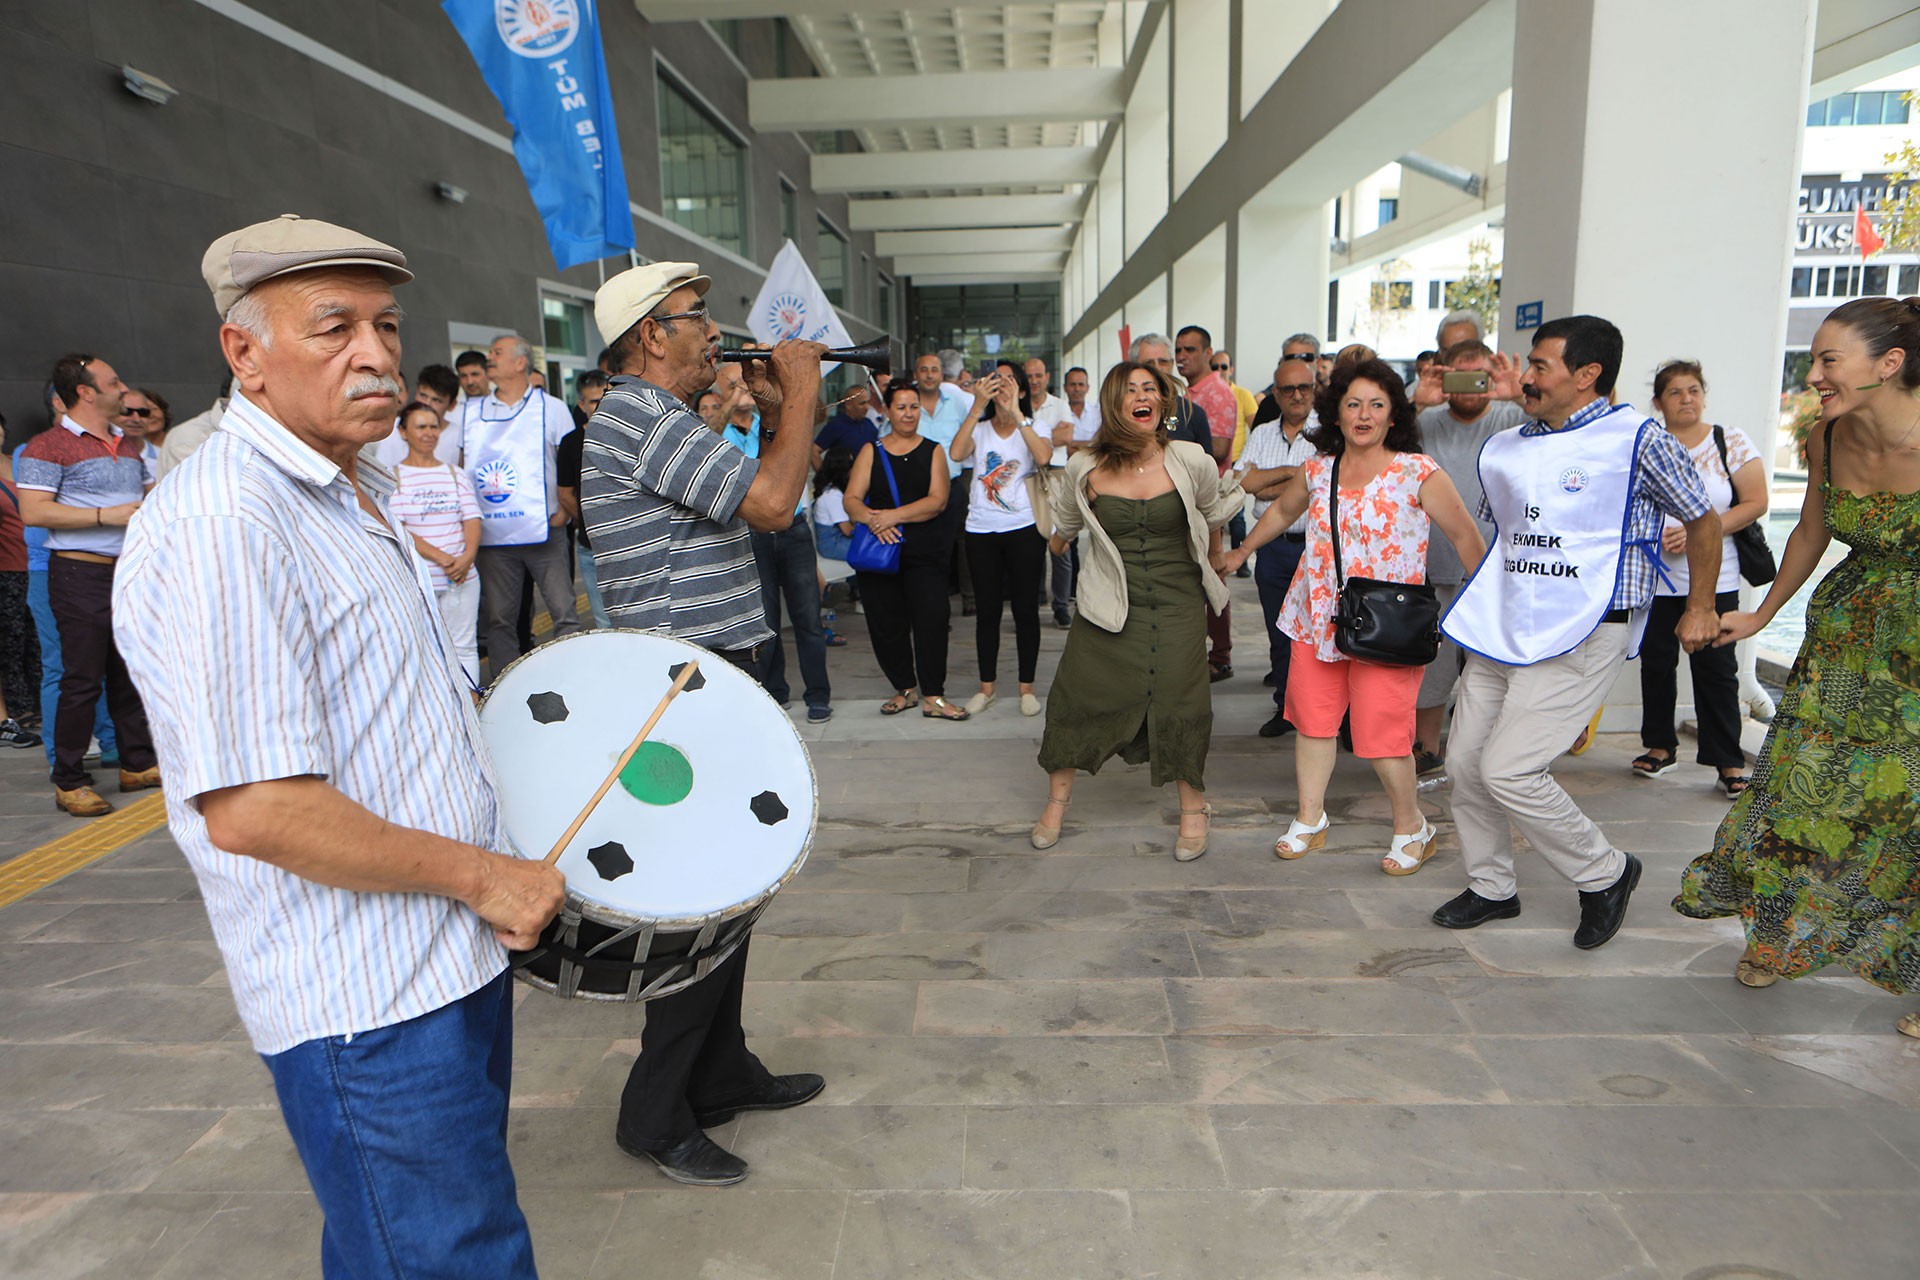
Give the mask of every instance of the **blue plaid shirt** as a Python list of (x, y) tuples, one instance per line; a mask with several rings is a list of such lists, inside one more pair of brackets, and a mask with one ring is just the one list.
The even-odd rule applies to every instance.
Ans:
[[(1621, 569), (1610, 609), (1636, 609), (1648, 606), (1654, 594), (1658, 572), (1659, 542), (1665, 513), (1684, 525), (1713, 510), (1696, 466), (1685, 448), (1665, 429), (1642, 431), (1635, 456), (1637, 480), (1631, 503)], [(1617, 408), (1604, 399), (1597, 399), (1571, 416), (1558, 431), (1576, 431)], [(1537, 437), (1557, 430), (1543, 421), (1533, 420), (1518, 429), (1523, 437)], [(1482, 522), (1491, 522), (1495, 515), (1483, 493), (1478, 509)]]

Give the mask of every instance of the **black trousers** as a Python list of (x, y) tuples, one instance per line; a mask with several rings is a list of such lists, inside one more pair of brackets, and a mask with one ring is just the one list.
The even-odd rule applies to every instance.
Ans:
[(640, 1050), (622, 1094), (617, 1128), (630, 1145), (655, 1151), (668, 1149), (691, 1137), (697, 1128), (695, 1114), (751, 1097), (773, 1078), (747, 1046), (740, 1015), (750, 936), (702, 981), (646, 1004)]
[(917, 688), (923, 697), (944, 696), (951, 612), (947, 586), (947, 557), (943, 550), (934, 560), (912, 558), (911, 552), (903, 554), (901, 568), (896, 574), (857, 573), (862, 605), (874, 651), (890, 686), (897, 690)]
[[(1656, 596), (1651, 606), (1640, 658), (1643, 709), (1642, 746), (1677, 753), (1678, 739), (1675, 717), (1677, 694), (1677, 665), (1681, 648), (1674, 630), (1687, 607), (1685, 596)], [(1744, 767), (1747, 759), (1740, 745), (1737, 662), (1735, 647), (1709, 647), (1689, 655), (1699, 732), (1697, 763), (1715, 767)], [(1738, 591), (1718, 593), (1714, 607), (1722, 613), (1738, 609)]]
[(69, 791), (92, 783), (82, 764), (92, 737), (100, 689), (104, 680), (109, 715), (115, 727), (122, 769), (136, 773), (154, 767), (156, 759), (144, 706), (114, 640), (110, 607), (115, 566), (77, 561), (54, 555), (48, 563), (49, 603), (58, 624), (63, 670), (53, 732), (55, 753), (52, 781), (57, 788)]
[(1040, 643), (1039, 593), (1048, 565), (1047, 544), (1032, 525), (1022, 529), (996, 533), (965, 533), (965, 548), (971, 568), (976, 610), (975, 622), (980, 678), (983, 683), (997, 681), (997, 664), (1003, 604), (1010, 604), (1015, 626), (1019, 682), (1034, 682)]

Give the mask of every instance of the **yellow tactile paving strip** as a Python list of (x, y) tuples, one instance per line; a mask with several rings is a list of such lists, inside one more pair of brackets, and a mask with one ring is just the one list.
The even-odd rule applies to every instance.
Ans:
[(72, 831), (0, 865), (0, 908), (11, 904), (73, 872), (91, 864), (164, 825), (166, 816), (162, 795), (155, 793), (119, 807), (114, 813), (75, 826)]
[[(162, 796), (155, 794), (125, 805), (109, 815), (86, 822), (66, 834), (0, 865), (0, 909), (24, 898), (39, 889), (89, 865), (166, 824), (166, 815)], [(543, 611), (534, 617), (532, 629), (536, 635), (551, 634), (551, 618)], [(589, 609), (584, 593), (577, 600), (578, 613), (585, 615)]]

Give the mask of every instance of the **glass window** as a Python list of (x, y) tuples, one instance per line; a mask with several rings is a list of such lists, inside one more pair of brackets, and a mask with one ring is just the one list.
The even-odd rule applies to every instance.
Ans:
[(1912, 296), (1920, 293), (1920, 265), (1910, 264), (1899, 267), (1899, 274), (1898, 293), (1903, 296)]
[(1813, 269), (1804, 267), (1797, 267), (1792, 270), (1790, 292), (1792, 297), (1807, 297), (1811, 295), (1812, 287)]
[(746, 156), (744, 148), (663, 75), (658, 78), (660, 118), (660, 155), (664, 214), (679, 225), (739, 253), (746, 253), (744, 203)]
[(812, 151), (816, 154), (833, 154), (841, 151), (839, 131), (826, 130), (813, 132), (809, 136)]
[(584, 301), (543, 293), (541, 297), (544, 356), (543, 364), (549, 393), (571, 403), (577, 378), (588, 366), (593, 353), (588, 350), (589, 333), (587, 305)]
[(741, 53), (741, 35), (742, 21), (738, 19), (711, 19), (708, 24), (724, 45), (738, 57)]
[(1882, 107), (1884, 94), (1877, 92), (1855, 94), (1855, 106), (1854, 125), (1879, 125), (1882, 121)]
[(1905, 91), (1887, 91), (1884, 96), (1885, 100), (1883, 111), (1882, 124), (1901, 125), (1906, 124), (1910, 121), (1911, 107)]
[(882, 273), (877, 278), (877, 304), (875, 321), (883, 329), (890, 329), (892, 324), (893, 300), (893, 288), (891, 280)]
[(1430, 310), (1437, 310), (1441, 308), (1442, 290), (1442, 282), (1437, 279), (1428, 282), (1427, 300), (1426, 307)]
[(1849, 93), (1832, 96), (1828, 101), (1828, 116), (1827, 123), (1832, 126), (1846, 126), (1854, 124), (1855, 102), (1856, 95)]
[(1806, 123), (1810, 128), (1827, 125), (1827, 101), (1823, 99), (1809, 104)]
[(1867, 265), (1864, 269), (1862, 291), (1865, 296), (1884, 296), (1887, 292), (1889, 269), (1886, 265)]
[(1830, 291), (1831, 270), (1827, 268), (1819, 268), (1816, 273), (1814, 296), (1828, 296)]
[(818, 281), (828, 300), (837, 306), (846, 306), (849, 269), (849, 247), (847, 242), (833, 226), (824, 219), (818, 219), (819, 243), (819, 258)]
[(783, 179), (780, 183), (780, 200), (781, 232), (784, 240), (795, 240), (797, 236), (797, 193), (795, 188)]
[(1411, 310), (1413, 302), (1413, 285), (1411, 281), (1374, 282), (1370, 287), (1370, 297), (1372, 305), (1390, 311)]
[(1378, 200), (1378, 224), (1383, 226), (1397, 219), (1398, 198), (1383, 198)]

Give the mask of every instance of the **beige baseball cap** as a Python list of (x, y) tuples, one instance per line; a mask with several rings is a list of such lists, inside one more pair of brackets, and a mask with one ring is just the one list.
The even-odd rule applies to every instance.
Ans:
[(683, 262), (656, 262), (628, 269), (607, 280), (595, 294), (595, 320), (604, 342), (610, 345), (676, 289), (689, 285), (702, 297), (708, 290), (712, 280), (699, 272), (698, 264)]
[(277, 218), (249, 226), (216, 239), (203, 256), (202, 272), (219, 314), (224, 318), (236, 302), (258, 283), (289, 273), (322, 267), (360, 265), (377, 268), (391, 285), (405, 283), (413, 278), (402, 252), (377, 240), (331, 223), (284, 214)]

